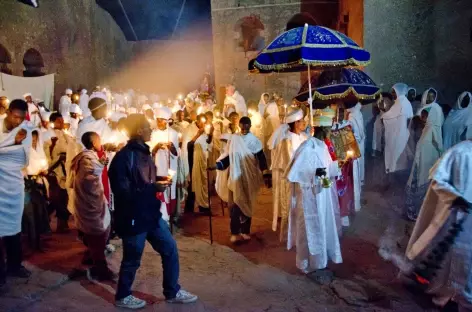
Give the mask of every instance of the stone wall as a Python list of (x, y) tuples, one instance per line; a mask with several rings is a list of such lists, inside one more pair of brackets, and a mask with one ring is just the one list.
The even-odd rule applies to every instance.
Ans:
[(426, 87), (434, 86), (439, 92), (439, 102), (450, 104), (454, 102), (458, 94), (466, 89), (472, 89), (472, 47), (471, 36), (472, 0), (403, 0), (399, 1), (379, 0), (364, 0), (364, 38), (365, 48), (372, 53), (372, 64), (365, 68), (375, 81), (388, 91), (395, 82), (404, 82), (416, 88), (418, 92), (422, 92)]
[(23, 55), (30, 48), (35, 48), (40, 52), (44, 60), (45, 65), (43, 72), (56, 74), (55, 80), (56, 84), (55, 90), (56, 100), (66, 87), (77, 88), (82, 85), (90, 88), (107, 80), (120, 67), (131, 58), (133, 44), (126, 41), (120, 29), (108, 13), (96, 5), (95, 1), (89, 0), (85, 1), (67, 0), (41, 1), (41, 6), (37, 9), (22, 4), (16, 1), (0, 0), (0, 43), (10, 52), (12, 59), (10, 66), (14, 75), (22, 76), (23, 70)]
[(241, 18), (252, 14), (257, 15), (264, 26), (264, 30), (261, 34), (265, 40), (266, 45), (272, 41), (276, 36), (284, 31), (287, 22), (292, 16), (300, 11), (300, 1), (290, 0), (212, 0), (212, 17), (213, 37), (214, 67), (217, 91), (221, 94), (222, 87), (229, 83), (234, 83), (247, 100), (253, 100), (258, 101), (262, 92), (272, 92), (277, 91), (282, 92), (285, 98), (289, 99), (296, 94), (300, 86), (300, 74), (249, 75), (247, 65), (249, 60), (257, 55), (257, 51), (245, 53), (236, 49), (235, 44), (235, 35), (234, 27)]

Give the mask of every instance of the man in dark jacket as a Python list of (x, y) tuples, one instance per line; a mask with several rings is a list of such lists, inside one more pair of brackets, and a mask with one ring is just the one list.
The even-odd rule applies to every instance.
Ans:
[(143, 115), (134, 114), (129, 116), (126, 122), (126, 126), (130, 139), (125, 147), (118, 152), (112, 161), (109, 172), (110, 181), (115, 200), (115, 220), (116, 232), (123, 240), (123, 257), (120, 270), (115, 304), (120, 307), (135, 309), (144, 307), (147, 303), (131, 295), (131, 288), (136, 272), (139, 267), (146, 240), (161, 255), (163, 268), (163, 289), (167, 302), (174, 303), (186, 303), (195, 302), (198, 298), (194, 295), (183, 290), (178, 283), (179, 271), (179, 261), (177, 247), (167, 224), (161, 217), (160, 208), (161, 204), (155, 193), (164, 191), (172, 182), (166, 177), (156, 177), (156, 169), (149, 148), (145, 142), (150, 140), (152, 131), (149, 123)]

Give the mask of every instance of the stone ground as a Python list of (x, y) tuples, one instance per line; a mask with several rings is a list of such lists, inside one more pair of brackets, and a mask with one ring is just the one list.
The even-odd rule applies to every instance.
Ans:
[[(210, 245), (208, 237), (208, 216), (186, 216), (183, 221), (183, 229), (176, 234), (180, 255), (181, 271), (181, 283), (186, 289), (199, 295), (199, 302), (189, 305), (170, 305), (163, 301), (161, 285), (162, 276), (159, 256), (147, 245), (134, 287), (136, 296), (147, 300), (148, 305), (144, 311), (201, 312), (225, 311), (232, 312), (286, 312), (290, 311), (301, 312), (402, 311), (406, 312), (425, 311), (436, 311), (423, 296), (407, 291), (397, 278), (398, 270), (393, 265), (382, 260), (378, 253), (378, 243), (388, 227), (394, 226), (399, 232), (405, 227), (405, 223), (392, 208), (391, 199), (388, 192), (381, 192), (377, 186), (369, 186), (364, 193), (364, 207), (356, 216), (342, 238), (343, 264), (330, 266), (336, 276), (332, 282), (321, 285), (296, 270), (294, 251), (288, 251), (278, 240), (278, 234), (271, 232), (271, 198), (269, 190), (264, 189), (259, 197), (253, 224), (253, 240), (247, 244), (236, 246), (229, 245), (229, 222), (227, 209), (223, 217), (219, 200), (213, 197), (213, 221), (214, 243)], [(29, 280), (9, 280), (9, 290), (0, 297), (0, 312), (71, 311), (120, 311), (113, 306), (115, 285), (90, 282), (84, 276), (79, 265), (84, 248), (75, 238), (76, 232), (64, 235), (53, 235), (44, 241), (45, 252), (28, 254), (26, 265), (34, 272)], [(109, 259), (113, 269), (118, 270), (121, 256), (119, 241), (115, 241), (118, 250)], [(380, 186), (382, 178), (373, 173), (366, 177)]]

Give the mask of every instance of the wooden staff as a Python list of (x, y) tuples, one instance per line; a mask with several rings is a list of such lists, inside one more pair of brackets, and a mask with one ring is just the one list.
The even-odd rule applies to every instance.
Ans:
[[(210, 236), (210, 241), (212, 245), (213, 243), (213, 238), (212, 221), (211, 202), (210, 187), (211, 183), (210, 182), (210, 170), (207, 170), (207, 176), (208, 198), (209, 214), (209, 218)], [(207, 159), (207, 168), (210, 168), (209, 161), (209, 156)]]

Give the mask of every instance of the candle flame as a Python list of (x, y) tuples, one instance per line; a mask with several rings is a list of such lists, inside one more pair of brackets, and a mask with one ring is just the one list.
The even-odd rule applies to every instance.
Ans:
[(168, 177), (169, 175), (172, 179), (175, 175), (176, 173), (177, 172), (171, 169), (168, 169)]
[(47, 169), (48, 169), (48, 164), (47, 160), (44, 159), (40, 161), (40, 164), (42, 168)]

